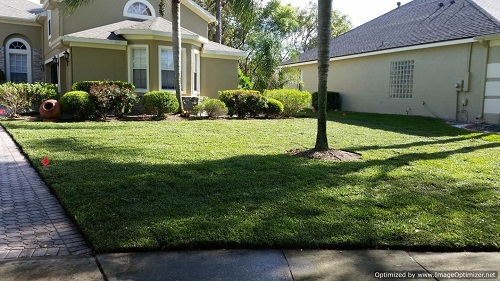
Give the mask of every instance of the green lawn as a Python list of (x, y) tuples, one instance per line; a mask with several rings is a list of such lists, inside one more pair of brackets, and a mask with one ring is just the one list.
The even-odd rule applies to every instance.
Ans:
[[(222, 120), (155, 122), (115, 122), (51, 123), (16, 121), (1, 122), (15, 138), (89, 239), (97, 252), (160, 249), (236, 248), (245, 247), (342, 248), (390, 248), (442, 250), (500, 250), (500, 135), (491, 135), (452, 128), (435, 119), (417, 117), (348, 113), (345, 118), (336, 112), (328, 117), (330, 147), (362, 153), (362, 161), (339, 163), (293, 157), (286, 154), (287, 150), (314, 147), (316, 120), (309, 118), (277, 120)], [(52, 163), (44, 168), (40, 161), (46, 155)]]

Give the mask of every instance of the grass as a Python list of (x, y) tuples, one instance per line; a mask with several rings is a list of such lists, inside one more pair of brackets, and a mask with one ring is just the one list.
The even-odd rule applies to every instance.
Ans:
[[(97, 253), (136, 250), (264, 247), (278, 248), (381, 248), (437, 250), (500, 250), (500, 148), (500, 136), (471, 132), (450, 127), (435, 118), (349, 113), (345, 117), (332, 112), (328, 124), (330, 147), (359, 152), (364, 156), (360, 162), (336, 163), (292, 157), (286, 154), (287, 150), (314, 147), (316, 120), (309, 118), (278, 120), (218, 120), (163, 122), (54, 123), (2, 121), (83, 231)], [(46, 155), (52, 163), (44, 168), (40, 161)]]

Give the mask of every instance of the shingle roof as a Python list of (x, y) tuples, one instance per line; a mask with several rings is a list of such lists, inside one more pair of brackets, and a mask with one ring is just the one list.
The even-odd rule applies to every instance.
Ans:
[[(413, 0), (413, 1), (333, 39), (330, 48), (331, 58), (409, 46), (469, 38), (484, 35), (500, 33), (500, 9), (499, 0)], [(289, 60), (283, 63), (284, 65), (317, 60), (317, 49), (314, 48), (299, 55), (298, 60)]]
[(41, 5), (36, 4), (26, 0), (0, 0), (0, 17), (21, 19), (24, 20), (34, 20), (37, 14), (43, 12)]
[[(146, 30), (158, 31), (163, 32), (171, 33), (173, 31), (172, 26), (172, 22), (169, 21), (161, 17), (157, 17), (152, 19), (141, 22), (137, 22), (137, 23), (133, 25), (123, 29)], [(180, 32), (181, 30), (181, 34), (186, 35), (198, 35), (186, 29), (181, 27)]]
[[(115, 32), (121, 32), (129, 30), (148, 30), (168, 33), (172, 33), (172, 23), (164, 18), (156, 17), (156, 18), (144, 21), (132, 20), (126, 20), (111, 24), (69, 34), (65, 36), (66, 40), (70, 40), (75, 38), (86, 39), (108, 40), (113, 41), (127, 41), (122, 35), (115, 34)], [(204, 43), (204, 49), (207, 53), (218, 54), (225, 54), (232, 53), (236, 56), (244, 55), (244, 52), (224, 45), (208, 41), (210, 42)], [(181, 27), (181, 34), (186, 35), (198, 35), (190, 31)]]

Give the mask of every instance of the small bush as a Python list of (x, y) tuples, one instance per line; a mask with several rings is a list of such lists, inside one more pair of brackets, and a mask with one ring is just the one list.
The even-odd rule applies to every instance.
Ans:
[(268, 99), (267, 100), (267, 108), (265, 109), (265, 113), (267, 117), (274, 117), (278, 116), (282, 114), (284, 110), (284, 104), (279, 101), (275, 99), (270, 98)]
[(135, 90), (135, 86), (131, 83), (120, 81), (110, 81), (106, 80), (104, 81), (81, 81), (77, 82), (72, 85), (72, 90), (75, 91), (84, 91), (88, 93), (90, 93), (91, 88), (95, 86), (104, 85), (115, 85), (121, 88), (129, 88), (132, 92)]
[(107, 114), (111, 112), (116, 116), (121, 117), (125, 114), (129, 113), (137, 102), (138, 98), (130, 87), (122, 87), (115, 84), (111, 84), (104, 83), (92, 86), (90, 90), (90, 94), (91, 98), (94, 102), (98, 115), (102, 117), (102, 118), (106, 118)]
[(57, 91), (57, 85), (45, 83), (15, 83), (9, 82), (1, 85), (0, 96), (0, 103), (6, 106), (11, 111), (13, 116), (17, 116), (19, 113), (31, 111), (37, 111), (42, 102), (49, 99), (56, 99), (60, 96)]
[(59, 94), (57, 90), (57, 85), (48, 83), (36, 83), (32, 84), (25, 84), (27, 89), (27, 96), (33, 110), (38, 110), (39, 106), (45, 101), (49, 99), (59, 99)]
[[(327, 110), (341, 110), (341, 102), (340, 93), (336, 92), (332, 92), (328, 91), (327, 94)], [(318, 94), (319, 93), (315, 92), (312, 95), (312, 104), (315, 109), (318, 110)]]
[(283, 115), (286, 116), (296, 116), (302, 109), (310, 106), (311, 102), (311, 94), (306, 91), (302, 91), (295, 89), (280, 89), (278, 90), (274, 90), (266, 91), (264, 94), (265, 97), (275, 99), (279, 101), (283, 104), (284, 108)]
[(241, 118), (245, 117), (248, 115), (251, 117), (256, 117), (260, 115), (265, 110), (267, 105), (266, 100), (258, 91), (240, 90), (230, 90), (219, 92), (219, 99), (227, 105), (228, 109), (228, 114), (232, 116), (236, 115)]
[(193, 108), (196, 113), (202, 114), (200, 113), (206, 112), (207, 116), (211, 118), (214, 117), (218, 117), (227, 114), (228, 110), (225, 104), (221, 101), (217, 99), (213, 99), (207, 98), (202, 101), (197, 105)]
[(95, 107), (94, 103), (91, 99), (89, 93), (82, 91), (73, 91), (65, 94), (61, 97), (60, 102), (63, 113), (70, 115), (74, 118), (78, 120), (83, 120), (91, 118), (95, 112)]
[(26, 111), (30, 104), (29, 100), (27, 96), (27, 91), (23, 89), (23, 87), (18, 84), (8, 82), (0, 85), (0, 105), (4, 105), (11, 113), (11, 116), (14, 117), (19, 116), (19, 113)]
[(143, 106), (147, 113), (156, 115), (158, 117), (164, 117), (166, 113), (172, 113), (176, 111), (179, 107), (179, 103), (174, 93), (163, 91), (153, 91), (146, 93), (143, 97)]

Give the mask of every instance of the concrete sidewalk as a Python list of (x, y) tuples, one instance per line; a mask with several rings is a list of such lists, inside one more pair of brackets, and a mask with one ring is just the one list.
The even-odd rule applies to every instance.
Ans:
[[(312, 250), (214, 250), (212, 251), (188, 251), (110, 254), (95, 257), (86, 256), (31, 258), (0, 261), (0, 277), (1, 281), (22, 280), (143, 280), (237, 280), (241, 281), (254, 280), (368, 280), (409, 280), (412, 273), (431, 274), (437, 271), (449, 271), (453, 274), (460, 271), (466, 271), (478, 273), (482, 271), (496, 272), (493, 278), (475, 279), (471, 278), (455, 279), (424, 277), (419, 280), (498, 280), (498, 272), (500, 268), (500, 253), (417, 253), (401, 251), (368, 250), (356, 251)], [(383, 278), (385, 274), (394, 273), (403, 274), (401, 278)]]

